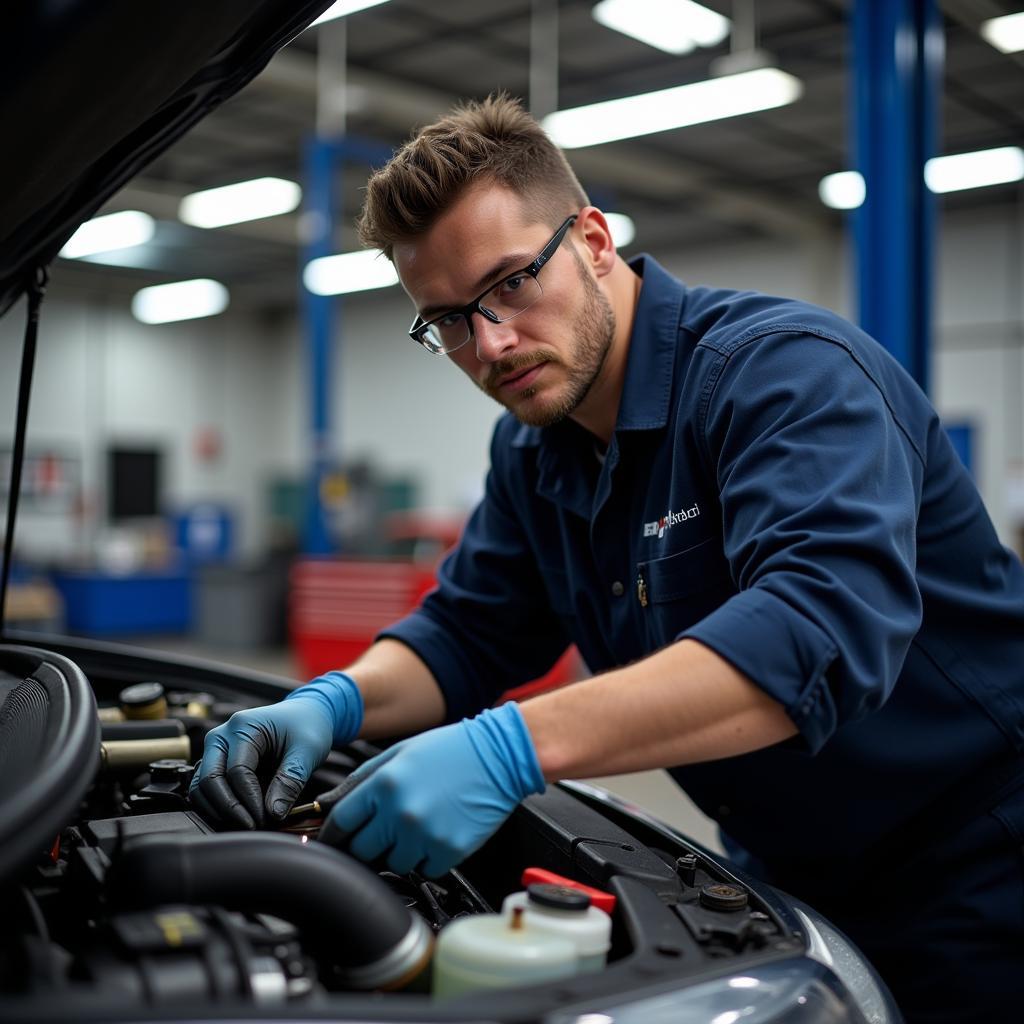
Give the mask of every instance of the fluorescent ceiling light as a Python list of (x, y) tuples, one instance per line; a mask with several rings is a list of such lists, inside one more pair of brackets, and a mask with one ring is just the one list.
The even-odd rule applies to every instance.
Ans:
[(606, 26), (652, 46), (677, 55), (692, 52), (697, 46), (712, 47), (723, 41), (730, 32), (730, 21), (721, 15), (691, 0), (601, 0), (592, 10), (593, 19)]
[(1003, 53), (1010, 53), (1024, 50), (1024, 11), (988, 20), (982, 23), (980, 27), (980, 33), (985, 40)]
[(928, 186), (933, 192), (942, 193), (1012, 182), (1024, 179), (1024, 149), (1013, 146), (933, 158), (925, 164), (925, 179)]
[(179, 207), (179, 217), (184, 223), (203, 228), (213, 228), (288, 213), (295, 209), (301, 201), (302, 194), (300, 186), (295, 182), (273, 177), (265, 177), (192, 193), (183, 198)]
[(542, 124), (556, 144), (568, 149), (605, 143), (782, 106), (797, 100), (803, 92), (802, 81), (776, 68), (760, 68), (755, 70), (553, 113), (544, 118)]
[(617, 248), (622, 248), (630, 244), (634, 239), (636, 235), (635, 223), (629, 216), (619, 213), (605, 213), (605, 218), (611, 231), (613, 242)]
[[(925, 183), (932, 192), (943, 193), (1012, 182), (1024, 179), (1024, 150), (1019, 147), (1003, 147), (994, 149), (932, 158), (926, 162), (924, 173)], [(867, 192), (863, 176), (857, 171), (845, 171), (825, 176), (819, 183), (819, 196), (825, 205), (838, 209), (854, 209), (863, 204)]]
[(361, 10), (379, 5), (387, 0), (338, 0), (308, 27), (312, 27), (328, 21), (343, 17)]
[(303, 280), (308, 290), (319, 295), (333, 295), (387, 287), (398, 283), (399, 278), (391, 261), (385, 258), (380, 250), (363, 250), (313, 259), (304, 269)]
[(846, 210), (855, 209), (863, 204), (866, 194), (866, 188), (863, 176), (858, 171), (844, 171), (828, 175), (821, 179), (818, 188), (820, 199), (825, 205), (835, 209)]
[(70, 259), (86, 257), (98, 253), (127, 248), (147, 243), (153, 237), (155, 225), (152, 217), (140, 211), (123, 211), (98, 217), (82, 224), (60, 251), (59, 255)]
[(195, 279), (144, 288), (133, 296), (131, 307), (133, 315), (143, 323), (154, 324), (201, 318), (218, 314), (228, 307), (229, 297), (227, 289), (219, 282), (209, 279)]

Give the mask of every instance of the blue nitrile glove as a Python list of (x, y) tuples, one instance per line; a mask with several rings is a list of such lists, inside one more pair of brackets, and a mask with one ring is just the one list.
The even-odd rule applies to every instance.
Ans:
[(335, 806), (318, 836), (322, 841), (344, 847), (366, 863), (384, 857), (390, 870), (402, 875), (416, 868), (429, 877), (440, 877), (487, 841), (522, 799), (546, 787), (528, 729), (517, 704), (512, 702), (469, 719), (423, 733), (401, 742), (361, 766), (352, 776), (364, 780)]
[[(265, 818), (278, 823), (288, 812), (315, 768), (325, 759), (332, 746), (346, 744), (357, 736), (363, 720), (363, 699), (353, 679), (342, 672), (332, 671), (289, 693), (280, 703), (239, 712), (206, 735), (203, 758), (191, 782), (189, 797), (203, 816), (230, 826), (251, 829), (263, 825)], [(265, 778), (274, 773), (264, 795), (259, 778)]]

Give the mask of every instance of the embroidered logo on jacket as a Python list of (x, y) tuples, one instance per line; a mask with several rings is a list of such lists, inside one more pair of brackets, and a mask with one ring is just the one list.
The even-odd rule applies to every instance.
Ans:
[(665, 531), (673, 526), (688, 520), (697, 518), (700, 514), (697, 504), (688, 509), (683, 509), (678, 512), (670, 511), (661, 519), (644, 524), (644, 537), (656, 536), (660, 538), (664, 536)]

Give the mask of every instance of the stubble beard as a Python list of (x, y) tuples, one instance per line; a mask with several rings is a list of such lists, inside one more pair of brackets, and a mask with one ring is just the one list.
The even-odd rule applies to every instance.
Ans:
[[(556, 351), (543, 349), (504, 360), (493, 367), (487, 381), (480, 386), (486, 393), (508, 409), (524, 425), (542, 428), (553, 426), (571, 415), (585, 399), (602, 371), (614, 338), (616, 323), (614, 313), (605, 295), (589, 275), (577, 254), (573, 252), (584, 294), (584, 302), (572, 325), (573, 344), (566, 359)], [(499, 397), (496, 381), (518, 371), (524, 371), (542, 362), (565, 368), (566, 380), (559, 392), (546, 403), (533, 401), (542, 389), (532, 386), (523, 390), (510, 402)]]

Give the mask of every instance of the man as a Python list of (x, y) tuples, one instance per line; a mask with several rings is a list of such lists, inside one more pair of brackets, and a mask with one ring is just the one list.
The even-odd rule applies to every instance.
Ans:
[[(371, 762), (361, 784), (336, 806), (323, 832), (366, 860), (384, 857), (393, 870), (441, 874), (483, 843), (522, 799), (552, 780), (666, 767), (720, 826), (738, 862), (820, 907), (864, 945), (915, 1020), (961, 1019), (1006, 1006), (1024, 936), (1024, 758), (1024, 569), (998, 542), (981, 502), (922, 392), (878, 345), (840, 317), (801, 302), (683, 286), (647, 256), (627, 265), (615, 252), (606, 220), (588, 201), (565, 159), (516, 103), (501, 97), (460, 109), (421, 132), (370, 180), (361, 226), (363, 240), (391, 258), (417, 311), (411, 337), (448, 359), (509, 411), (495, 428), (485, 495), (421, 609), (389, 628), (355, 665), (303, 686), (278, 705), (239, 714), (210, 735), (192, 796), (207, 815), (247, 827), (280, 819), (333, 742), (415, 734)], [(526, 702), (484, 711), (507, 689), (545, 671), (572, 640), (595, 676)], [(264, 795), (257, 780), (277, 772)]]

